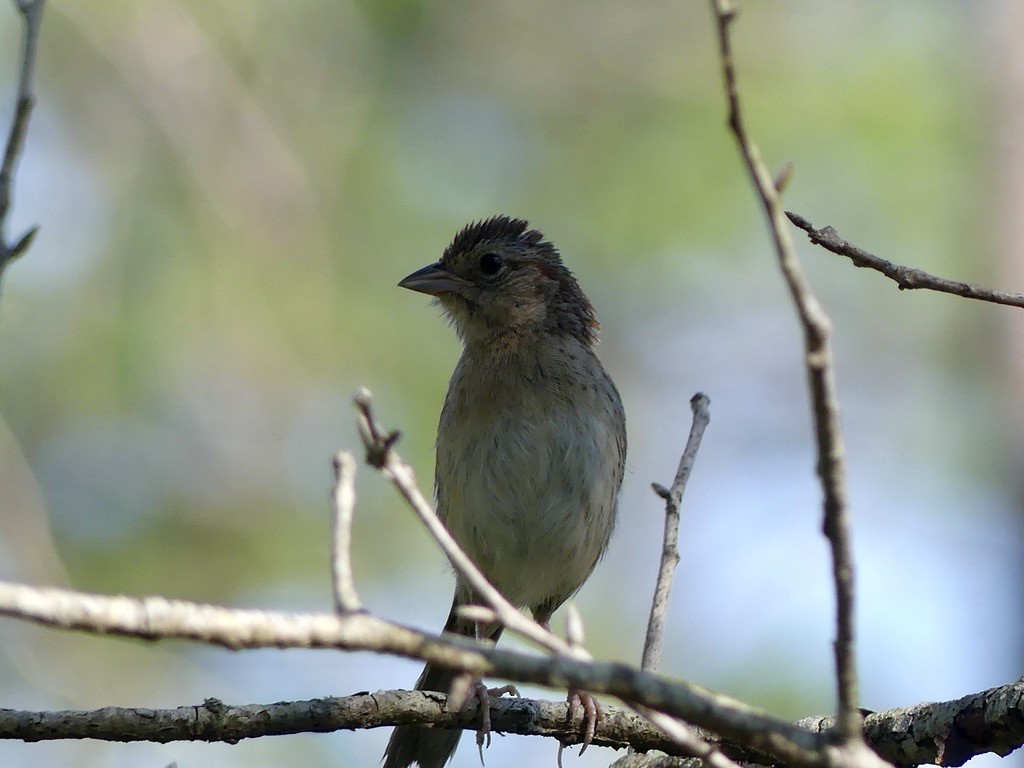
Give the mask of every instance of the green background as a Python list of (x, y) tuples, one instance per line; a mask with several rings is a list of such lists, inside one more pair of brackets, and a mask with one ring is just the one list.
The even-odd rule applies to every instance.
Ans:
[[(36, 245), (6, 274), (0, 308), (0, 573), (6, 578), (110, 593), (155, 594), (236, 606), (329, 611), (328, 494), (332, 453), (357, 444), (349, 398), (362, 385), (374, 390), (381, 419), (405, 433), (399, 448), (429, 487), (436, 419), (459, 344), (426, 298), (395, 288), (400, 277), (436, 259), (463, 223), (500, 212), (527, 218), (558, 244), (604, 323), (600, 353), (626, 401), (631, 450), (618, 530), (608, 556), (577, 600), (596, 656), (637, 661), (660, 547), (661, 505), (647, 484), (670, 481), (688, 428), (690, 394), (708, 391), (714, 416), (684, 504), (683, 547), (663, 669), (795, 717), (831, 709), (832, 602), (797, 325), (726, 122), (714, 30), (706, 3), (538, 2), (144, 2), (50, 3), (44, 24), (37, 88), (39, 99), (15, 193), (14, 230), (40, 223)], [(847, 431), (860, 601), (863, 704), (873, 709), (955, 697), (1016, 679), (1021, 661), (1019, 464), (1008, 326), (1020, 322), (1013, 310), (906, 292), (798, 239), (799, 253), (836, 327), (837, 368)], [(744, 2), (734, 37), (748, 122), (770, 166), (795, 163), (786, 206), (884, 256), (953, 277), (994, 284), (1000, 275), (996, 222), (1000, 171), (999, 4)], [(51, 632), (8, 620), (0, 622), (0, 704), (41, 709), (197, 704), (210, 695), (232, 703), (268, 702), (412, 685), (417, 666), (376, 656), (290, 651), (232, 653), (179, 643), (151, 644)], [(441, 558), (384, 480), (360, 469), (354, 563), (364, 602), (379, 614), (436, 631), (447, 611), (451, 586)], [(387, 735), (383, 731), (261, 739), (237, 745), (0, 744), (2, 765), (150, 766), (375, 765)], [(554, 763), (555, 743), (503, 737), (487, 754), (488, 767)], [(0, 5), (0, 82), (5, 106), (12, 96), (20, 28), (10, 3)], [(568, 765), (607, 765), (613, 753), (596, 749)], [(478, 764), (465, 744), (454, 765)]]

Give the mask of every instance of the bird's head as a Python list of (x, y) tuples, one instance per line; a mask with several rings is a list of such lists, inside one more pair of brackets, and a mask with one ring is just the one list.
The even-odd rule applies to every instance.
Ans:
[(500, 215), (465, 226), (456, 236), (439, 261), (410, 274), (398, 286), (435, 296), (465, 343), (483, 343), (512, 336), (522, 338), (537, 333), (566, 334), (589, 346), (595, 342), (598, 325), (593, 308), (571, 273), (563, 264), (557, 250), (539, 231), (529, 229), (526, 221)]

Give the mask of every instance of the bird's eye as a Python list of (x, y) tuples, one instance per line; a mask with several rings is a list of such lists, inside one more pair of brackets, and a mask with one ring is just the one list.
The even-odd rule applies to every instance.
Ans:
[(493, 276), (497, 274), (503, 265), (503, 260), (498, 254), (492, 253), (487, 253), (480, 257), (479, 267), (483, 275), (488, 276)]

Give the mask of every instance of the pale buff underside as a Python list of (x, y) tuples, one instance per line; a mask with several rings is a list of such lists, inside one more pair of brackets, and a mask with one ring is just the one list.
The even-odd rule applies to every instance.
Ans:
[[(491, 581), (513, 604), (552, 611), (580, 588), (604, 552), (615, 523), (617, 496), (622, 477), (625, 448), (624, 416), (618, 395), (595, 355), (579, 341), (564, 336), (500, 351), (468, 344), (453, 375), (443, 412), (437, 447), (437, 487), (440, 515), (460, 544)], [(471, 390), (464, 373), (472, 365), (477, 376)]]

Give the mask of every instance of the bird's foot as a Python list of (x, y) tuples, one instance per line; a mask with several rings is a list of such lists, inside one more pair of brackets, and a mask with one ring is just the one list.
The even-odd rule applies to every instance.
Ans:
[(483, 751), (485, 747), (490, 747), (491, 737), (490, 697), (502, 697), (507, 694), (516, 697), (520, 696), (518, 689), (513, 685), (507, 685), (496, 688), (489, 688), (481, 682), (477, 682), (473, 687), (472, 693), (480, 701), (481, 719), (481, 725), (476, 734), (476, 741), (482, 765), (483, 761)]
[(569, 721), (575, 721), (577, 711), (581, 711), (583, 722), (582, 748), (578, 754), (582, 755), (593, 740), (598, 722), (603, 714), (596, 698), (586, 692), (569, 689), (567, 697)]

